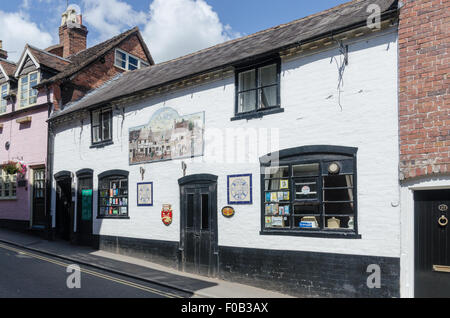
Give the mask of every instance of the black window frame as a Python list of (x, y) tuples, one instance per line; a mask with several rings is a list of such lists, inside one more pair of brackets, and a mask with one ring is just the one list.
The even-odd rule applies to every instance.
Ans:
[[(108, 106), (107, 107), (99, 108), (94, 109), (90, 111), (91, 129), (91, 148), (94, 147), (103, 147), (107, 145), (109, 145), (113, 143), (113, 111), (112, 107)], [(110, 138), (106, 140), (103, 136), (103, 126), (102, 124), (104, 119), (103, 116), (104, 113), (110, 113), (109, 122)], [(100, 134), (101, 136), (100, 141), (95, 142), (94, 139), (94, 128), (96, 127), (100, 127)], [(93, 113), (96, 112), (100, 112), (99, 119), (99, 125), (94, 126), (93, 117)]]
[[(343, 238), (360, 239), (361, 236), (358, 231), (358, 213), (357, 190), (357, 157), (356, 159), (357, 148), (337, 146), (305, 146), (284, 150), (264, 156), (260, 158), (261, 176), (261, 228), (260, 235), (277, 235), (300, 236), (330, 238)], [(346, 228), (330, 229), (325, 227), (326, 217), (332, 217), (332, 214), (325, 214), (323, 205), (331, 202), (324, 200), (323, 195), (324, 191), (323, 182), (325, 176), (342, 176), (351, 174), (353, 177), (352, 181), (353, 211), (353, 229)], [(294, 180), (296, 178), (293, 173), (292, 167), (296, 165), (313, 164), (319, 163), (319, 168), (318, 175), (310, 178), (317, 178), (317, 200), (311, 199), (308, 203), (313, 203), (319, 205), (319, 228), (315, 228), (309, 229), (305, 228), (295, 227), (295, 221), (294, 204), (302, 204), (300, 200), (296, 201)], [(265, 223), (266, 211), (266, 192), (284, 192), (280, 189), (276, 190), (266, 190), (266, 180), (270, 179), (265, 177), (265, 169), (271, 167), (284, 167), (288, 165), (288, 177), (281, 177), (278, 179), (285, 179), (289, 180), (289, 202), (282, 202), (281, 204), (289, 205), (289, 228), (282, 228), (266, 227)], [(332, 174), (328, 171), (328, 164), (332, 162), (336, 162), (340, 163), (346, 161), (345, 173), (342, 172), (342, 165), (340, 173)], [(307, 200), (303, 200), (305, 205), (312, 206), (312, 204), (305, 204)], [(350, 167), (352, 172), (348, 173)]]
[[(130, 194), (129, 191), (129, 172), (122, 170), (110, 170), (102, 173), (98, 175), (98, 182), (97, 189), (98, 187), (97, 200), (97, 219), (129, 219)], [(121, 199), (126, 198), (126, 214), (122, 214), (121, 210), (117, 215), (101, 214), (101, 208), (118, 206), (116, 207), (125, 207), (125, 205), (121, 205), (113, 203), (112, 205), (102, 204), (102, 199), (106, 199), (107, 197), (111, 203), (110, 198), (114, 198)], [(126, 190), (125, 194), (120, 192), (116, 195), (111, 196), (110, 194), (106, 195), (102, 195), (104, 191), (110, 191), (110, 188), (107, 189), (102, 187), (102, 181), (107, 179), (111, 182), (118, 179), (119, 185), (122, 180), (126, 179), (127, 184), (126, 188), (124, 187), (119, 187), (118, 190)]]
[[(284, 112), (284, 108), (281, 108), (280, 84), (281, 80), (281, 59), (278, 55), (273, 57), (270, 57), (262, 61), (253, 62), (252, 64), (236, 65), (235, 68), (235, 102), (234, 117), (230, 119), (233, 121), (243, 119), (261, 118), (266, 115)], [(271, 106), (266, 108), (259, 108), (259, 92), (261, 89), (276, 86), (276, 97), (277, 101), (275, 106)], [(255, 91), (256, 99), (256, 109), (246, 112), (239, 112), (239, 94), (250, 91)], [(276, 83), (264, 86), (259, 86), (259, 71), (261, 68), (275, 64), (277, 76)], [(255, 88), (241, 91), (239, 89), (239, 75), (241, 74), (255, 69)]]

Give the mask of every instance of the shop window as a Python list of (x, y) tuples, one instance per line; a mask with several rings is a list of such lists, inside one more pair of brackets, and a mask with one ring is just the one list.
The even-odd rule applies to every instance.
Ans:
[(3, 170), (1, 168), (0, 173), (0, 200), (11, 200), (16, 199), (16, 191), (17, 187), (16, 180), (17, 176), (15, 174), (11, 175), (7, 173)]
[(254, 117), (259, 117), (274, 111), (278, 112), (280, 108), (280, 82), (279, 78), (280, 70), (280, 63), (279, 58), (271, 61), (249, 67), (242, 68), (238, 68), (236, 72), (236, 96), (235, 119)]
[(128, 218), (128, 208), (129, 204), (128, 199), (128, 173), (121, 171), (110, 171), (99, 175), (98, 208), (99, 206), (98, 215), (99, 218)]
[(96, 110), (91, 112), (91, 125), (92, 131), (91, 129), (92, 139), (92, 145), (102, 145), (108, 143), (112, 141), (112, 111), (110, 107), (105, 109)]
[(267, 160), (274, 155), (262, 157), (261, 175), (262, 189), (262, 234), (275, 234), (321, 236), (346, 236), (353, 237), (357, 236), (356, 176), (356, 148), (328, 146), (310, 146), (286, 150), (278, 153), (279, 157), (276, 161)]

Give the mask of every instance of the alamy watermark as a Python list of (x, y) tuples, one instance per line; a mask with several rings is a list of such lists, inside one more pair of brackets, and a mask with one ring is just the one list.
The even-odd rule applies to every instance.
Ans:
[(376, 288), (378, 289), (381, 288), (381, 269), (379, 265), (375, 264), (370, 264), (367, 268), (366, 272), (370, 274), (367, 279), (367, 287), (371, 289)]
[(381, 9), (379, 5), (375, 4), (370, 4), (367, 8), (366, 12), (371, 14), (368, 16), (367, 21), (367, 27), (371, 29), (377, 29), (377, 30), (381, 29)]
[(67, 278), (66, 283), (67, 288), (70, 289), (80, 289), (81, 287), (81, 270), (79, 266), (74, 264), (67, 266), (66, 271), (66, 272), (70, 274)]

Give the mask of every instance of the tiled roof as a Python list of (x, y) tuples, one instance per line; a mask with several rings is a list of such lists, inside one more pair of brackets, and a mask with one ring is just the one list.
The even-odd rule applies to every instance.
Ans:
[(50, 53), (27, 44), (26, 48), (27, 47), (33, 56), (37, 61), (39, 64), (53, 69), (60, 72), (64, 70), (71, 62), (68, 60), (56, 55)]
[(379, 5), (382, 14), (397, 9), (397, 0), (355, 0), (316, 14), (262, 31), (251, 35), (226, 42), (170, 61), (134, 71), (125, 73), (119, 78), (100, 88), (76, 102), (66, 106), (63, 110), (53, 113), (51, 119), (56, 118), (75, 111), (115, 100), (115, 99), (132, 95), (148, 89), (160, 86), (203, 73), (233, 65), (265, 54), (278, 52), (283, 49), (322, 36), (340, 32), (345, 29), (350, 29), (363, 24), (371, 14), (367, 9), (369, 5), (374, 4)]
[(15, 71), (17, 66), (16, 63), (3, 59), (0, 58), (0, 63), (2, 67), (9, 77), (10, 76), (14, 76)]
[(64, 79), (72, 75), (96, 60), (110, 50), (118, 45), (124, 40), (131, 35), (136, 34), (140, 39), (143, 47), (147, 55), (150, 60), (151, 64), (155, 64), (140, 34), (138, 26), (134, 28), (129, 30), (110, 39), (78, 53), (68, 57), (71, 63), (64, 68), (62, 72), (48, 79), (41, 82), (38, 86), (42, 86), (55, 81)]

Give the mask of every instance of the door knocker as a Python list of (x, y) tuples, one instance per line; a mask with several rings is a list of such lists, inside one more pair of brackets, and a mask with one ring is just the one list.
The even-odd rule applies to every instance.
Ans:
[(444, 227), (448, 224), (448, 220), (446, 216), (442, 215), (438, 220), (439, 225), (443, 227)]

